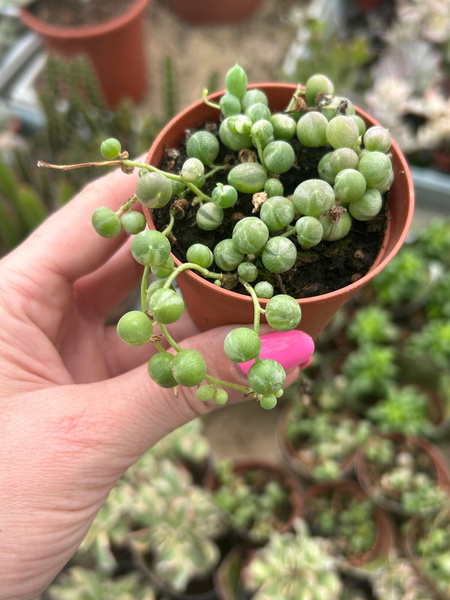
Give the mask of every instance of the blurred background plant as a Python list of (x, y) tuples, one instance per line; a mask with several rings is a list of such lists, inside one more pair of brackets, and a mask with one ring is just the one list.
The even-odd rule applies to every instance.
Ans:
[[(78, 162), (97, 157), (99, 144), (105, 137), (118, 137), (133, 156), (145, 152), (163, 124), (179, 110), (200, 96), (203, 86), (215, 92), (222, 66), (240, 59), (250, 67), (253, 79), (304, 81), (312, 72), (323, 71), (339, 82), (340, 93), (351, 95), (389, 129), (412, 163), (432, 165), (434, 149), (448, 147), (450, 58), (449, 3), (444, 0), (371, 0), (368, 11), (361, 8), (362, 0), (273, 0), (263, 4), (260, 20), (232, 28), (188, 28), (171, 18), (163, 2), (151, 2), (153, 34), (148, 40), (152, 53), (158, 50), (158, 59), (152, 66), (152, 91), (142, 106), (123, 101), (113, 112), (106, 108), (89, 65), (82, 59), (69, 62), (50, 57), (37, 81), (36, 91), (45, 125), (31, 128), (0, 110), (0, 254), (15, 246), (49, 213), (63, 204), (100, 171), (88, 170), (51, 173), (34, 168), (37, 159), (60, 163)], [(323, 419), (317, 423), (318, 444), (327, 458), (339, 442), (356, 441), (358, 427), (330, 430), (331, 414), (355, 408), (357, 423), (366, 423), (370, 416), (377, 430), (435, 435), (436, 427), (430, 418), (420, 381), (424, 374), (447, 408), (443, 437), (448, 440), (450, 410), (449, 351), (449, 313), (450, 219), (440, 218), (415, 231), (397, 257), (356, 300), (339, 311), (337, 331), (346, 335), (344, 350), (330, 330), (317, 343), (317, 351), (309, 373), (315, 380), (318, 403)], [(160, 561), (169, 578), (181, 585), (194, 571), (195, 563), (212, 566), (217, 559), (210, 517), (209, 493), (202, 485), (201, 473), (215, 465), (215, 452), (226, 444), (228, 454), (243, 456), (250, 440), (260, 438), (258, 457), (270, 455), (275, 444), (268, 421), (240, 418), (239, 414), (233, 423), (209, 430), (200, 419), (172, 433), (125, 474), (98, 515), (82, 547), (52, 587), (52, 599), (110, 600), (115, 599), (162, 600), (161, 595), (141, 579), (127, 545), (130, 534), (143, 527), (147, 529), (147, 550), (163, 540)], [(373, 584), (344, 580), (341, 599), (435, 600), (433, 593), (424, 587), (398, 547), (399, 555)], [(375, 450), (380, 460), (391, 465), (386, 484), (414, 488), (409, 500), (412, 510), (437, 493), (433, 474), (420, 472), (418, 479), (395, 461), (395, 454), (386, 442)], [(245, 488), (237, 486), (225, 501), (256, 521), (282, 498), (276, 485), (259, 506)], [(429, 544), (431, 571), (445, 573), (447, 561), (436, 563)], [(2, 48), (16, 34), (11, 27), (0, 34)], [(275, 558), (270, 573), (285, 574), (279, 559)], [(198, 522), (202, 540), (185, 524)], [(288, 554), (289, 566), (295, 563), (296, 555)], [(272, 584), (276, 598), (279, 589), (277, 580)], [(155, 502), (158, 518), (150, 517)], [(194, 520), (181, 519), (192, 511)]]
[(384, 48), (371, 70), (372, 83), (365, 96), (368, 107), (372, 114), (388, 128), (405, 153), (416, 160), (431, 160), (422, 152), (438, 149), (450, 150), (449, 88), (450, 78), (450, 3), (439, 0), (395, 0), (395, 15), (391, 27), (383, 33)]
[[(38, 82), (37, 93), (45, 122), (43, 126), (21, 134), (16, 130), (16, 120), (8, 120), (8, 126), (0, 137), (0, 248), (3, 253), (13, 248), (50, 213), (65, 203), (89, 181), (99, 176), (99, 171), (86, 169), (54, 173), (35, 167), (37, 160), (58, 164), (77, 163), (100, 156), (98, 150), (102, 141), (111, 136), (117, 137), (132, 156), (138, 156), (147, 150), (164, 123), (145, 111), (138, 110), (132, 102), (124, 100), (113, 110), (107, 108), (90, 64), (84, 57), (78, 57), (70, 60), (49, 56)], [(171, 61), (167, 59), (164, 66), (164, 78), (161, 89), (167, 96), (167, 119), (176, 111), (177, 102), (174, 82), (175, 78)]]

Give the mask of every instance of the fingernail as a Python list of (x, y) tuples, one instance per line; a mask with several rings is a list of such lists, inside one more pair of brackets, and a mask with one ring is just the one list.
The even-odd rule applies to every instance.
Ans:
[[(302, 331), (296, 330), (285, 332), (275, 332), (263, 335), (261, 337), (262, 346), (260, 354), (261, 359), (268, 358), (278, 361), (286, 370), (300, 365), (302, 369), (310, 364), (314, 350), (314, 341), (309, 335)], [(253, 360), (238, 364), (245, 375), (247, 374), (250, 368), (256, 361)]]

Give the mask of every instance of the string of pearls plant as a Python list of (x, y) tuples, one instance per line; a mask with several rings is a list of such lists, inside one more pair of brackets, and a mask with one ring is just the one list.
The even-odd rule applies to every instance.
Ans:
[[(119, 337), (131, 346), (153, 342), (158, 350), (148, 363), (149, 376), (162, 387), (199, 386), (195, 393), (202, 400), (225, 404), (228, 398), (226, 386), (256, 398), (264, 409), (274, 408), (281, 393), (287, 375), (280, 363), (270, 359), (260, 359), (261, 342), (259, 335), (260, 319), (263, 312), (269, 325), (277, 331), (289, 331), (300, 325), (301, 309), (296, 299), (286, 294), (274, 294), (273, 284), (261, 278), (261, 267), (267, 273), (282, 274), (294, 267), (298, 253), (325, 241), (341, 240), (350, 231), (353, 219), (368, 220), (377, 215), (382, 206), (382, 196), (394, 180), (389, 150), (392, 138), (387, 130), (378, 126), (366, 130), (364, 121), (357, 115), (351, 102), (334, 94), (334, 85), (325, 75), (315, 75), (298, 88), (286, 110), (272, 114), (266, 94), (259, 89), (247, 89), (247, 75), (238, 64), (226, 74), (226, 91), (218, 104), (210, 103), (204, 90), (204, 102), (221, 112), (218, 136), (207, 130), (198, 130), (190, 136), (186, 145), (187, 158), (178, 174), (129, 159), (117, 139), (109, 139), (101, 144), (101, 153), (107, 162), (57, 166), (41, 162), (39, 166), (67, 169), (83, 166), (118, 165), (126, 172), (140, 169), (135, 195), (116, 211), (106, 207), (98, 207), (91, 218), (95, 230), (106, 239), (116, 236), (123, 230), (134, 237), (131, 246), (132, 257), (144, 267), (141, 290), (141, 311), (132, 310), (121, 318), (117, 327)], [(254, 306), (254, 327), (238, 327), (226, 336), (224, 347), (227, 357), (237, 363), (255, 360), (248, 373), (248, 387), (218, 380), (209, 375), (204, 357), (197, 351), (181, 348), (166, 327), (180, 318), (185, 308), (183, 298), (171, 287), (177, 276), (187, 269), (195, 270), (219, 286), (232, 274), (252, 298)], [(253, 216), (246, 216), (235, 224), (231, 237), (217, 242), (213, 250), (201, 243), (194, 243), (187, 251), (187, 261), (175, 269), (169, 237), (175, 221), (174, 212), (170, 211), (170, 221), (163, 231), (147, 230), (145, 217), (131, 206), (137, 202), (154, 211), (177, 199), (188, 199), (196, 209), (196, 224), (200, 230), (213, 231), (220, 226), (226, 214), (244, 193), (254, 204)], [(285, 190), (279, 176), (297, 167), (295, 150), (291, 142), (296, 137), (304, 148), (330, 147), (317, 165), (318, 177), (304, 181), (293, 190)], [(241, 162), (232, 168), (216, 163), (221, 145), (239, 154)], [(208, 178), (228, 167), (227, 184), (217, 183), (209, 196), (202, 190)], [(166, 352), (153, 330), (157, 324), (175, 353)], [(268, 299), (265, 311), (261, 307), (258, 298)], [(147, 284), (150, 272), (160, 279)]]

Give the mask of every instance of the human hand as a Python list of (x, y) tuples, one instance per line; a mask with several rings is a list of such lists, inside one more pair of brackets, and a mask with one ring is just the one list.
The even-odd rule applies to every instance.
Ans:
[[(17, 249), (0, 262), (1, 285), (0, 294), (0, 495), (0, 600), (24, 600), (36, 598), (48, 585), (81, 543), (99, 509), (117, 480), (143, 453), (171, 430), (210, 409), (209, 403), (199, 401), (191, 388), (180, 388), (177, 397), (169, 390), (159, 388), (147, 375), (146, 363), (152, 354), (151, 345), (130, 347), (118, 339), (115, 326), (105, 327), (105, 316), (132, 291), (141, 277), (142, 268), (132, 258), (125, 235), (106, 240), (96, 234), (90, 224), (92, 211), (101, 204), (116, 209), (133, 194), (137, 175), (125, 175), (118, 171), (91, 184), (68, 205), (52, 216)], [(170, 328), (178, 340), (185, 338), (182, 347), (200, 350), (208, 357), (208, 372), (215, 377), (243, 385), (247, 380), (237, 365), (226, 359), (222, 342), (232, 327), (224, 327), (197, 335), (192, 323), (185, 318)], [(280, 359), (291, 372), (286, 383), (292, 382), (297, 373), (296, 365), (306, 364), (313, 350), (311, 338), (300, 332), (292, 332), (291, 341), (279, 333), (263, 336), (263, 352), (281, 352)], [(242, 394), (230, 394), (231, 401), (241, 400)]]

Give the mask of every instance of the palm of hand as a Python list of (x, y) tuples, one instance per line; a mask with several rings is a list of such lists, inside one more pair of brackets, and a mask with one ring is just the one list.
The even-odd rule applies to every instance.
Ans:
[[(162, 433), (148, 430), (152, 385), (142, 364), (151, 355), (148, 347), (130, 348), (118, 339), (114, 326), (105, 328), (104, 323), (108, 311), (136, 288), (142, 269), (132, 258), (124, 239), (105, 240), (97, 237), (90, 224), (92, 210), (106, 197), (110, 206), (116, 208), (133, 194), (135, 178), (116, 173), (89, 186), (74, 202), (54, 215), (19, 248), (1, 261), (0, 316), (0, 395), (1, 459), (0, 495), (2, 499), (0, 559), (0, 599), (34, 598), (37, 590), (44, 588), (75, 551), (116, 480)], [(139, 407), (132, 389), (127, 389), (128, 373), (143, 392)], [(147, 427), (132, 417), (133, 409), (142, 410)], [(130, 436), (139, 441), (131, 451), (126, 441)], [(173, 427), (162, 414), (161, 429)], [(130, 411), (124, 414), (123, 403), (129, 402)], [(154, 420), (161, 419), (153, 405)], [(187, 326), (185, 334), (192, 333), (192, 327)], [(11, 589), (19, 591), (11, 596)]]

